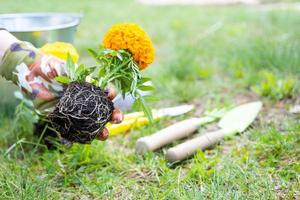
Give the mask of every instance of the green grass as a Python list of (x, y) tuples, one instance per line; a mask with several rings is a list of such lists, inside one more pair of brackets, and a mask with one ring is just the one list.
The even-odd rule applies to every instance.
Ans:
[[(71, 0), (67, 1), (19, 0), (11, 1), (5, 0), (1, 2), (0, 13), (15, 12), (51, 11), (60, 12), (81, 12), (84, 16), (77, 33), (75, 44), (82, 56), (82, 62), (91, 62), (87, 55), (86, 48), (95, 46), (100, 43), (105, 30), (114, 23), (133, 21), (141, 24), (153, 39), (157, 54), (156, 62), (144, 72), (152, 77), (157, 89), (155, 94), (159, 100), (151, 104), (155, 107), (176, 105), (182, 102), (197, 104), (197, 114), (201, 113), (201, 109), (227, 106), (259, 98), (264, 102), (265, 108), (250, 130), (232, 140), (224, 141), (213, 149), (198, 153), (190, 159), (174, 165), (167, 164), (164, 158), (166, 148), (154, 153), (149, 153), (143, 157), (135, 154), (134, 145), (137, 138), (150, 134), (169, 124), (174, 120), (166, 119), (149, 126), (138, 129), (125, 136), (114, 137), (105, 142), (94, 142), (90, 145), (73, 145), (71, 149), (47, 150), (36, 145), (37, 141), (30, 134), (32, 128), (27, 121), (32, 116), (20, 115), (14, 116), (14, 108), (17, 103), (13, 97), (10, 86), (1, 80), (0, 101), (0, 199), (281, 199), (299, 199), (300, 148), (300, 135), (299, 116), (293, 116), (287, 112), (299, 95), (300, 53), (300, 12), (291, 9), (287, 10), (276, 9), (267, 11), (243, 6), (229, 7), (218, 7), (174, 6), (162, 7), (141, 5), (133, 1), (126, 0), (104, 1), (81, 1)], [(18, 141), (19, 143), (7, 153), (9, 147)], [(263, 73), (269, 74), (269, 80)]]

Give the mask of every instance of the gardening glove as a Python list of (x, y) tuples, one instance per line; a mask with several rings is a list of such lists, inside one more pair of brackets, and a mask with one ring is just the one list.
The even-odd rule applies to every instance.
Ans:
[(2, 28), (0, 28), (0, 63), (2, 59), (5, 52), (9, 47), (12, 43), (17, 42), (18, 42), (20, 41), (4, 29)]
[[(63, 90), (63, 86), (55, 80), (55, 77), (63, 75), (67, 75), (66, 64), (65, 60), (60, 59), (54, 56), (45, 54), (28, 42), (20, 41), (5, 30), (0, 30), (0, 75), (4, 77), (6, 80), (10, 81), (19, 86), (25, 96), (33, 102), (34, 108), (44, 114), (49, 113), (55, 106), (62, 94)], [(117, 109), (113, 111), (112, 120), (113, 123), (119, 123), (124, 119), (121, 111)], [(104, 141), (108, 136), (108, 130), (104, 129), (97, 138)], [(112, 99), (116, 96), (116, 92), (113, 88), (107, 89), (108, 97)]]

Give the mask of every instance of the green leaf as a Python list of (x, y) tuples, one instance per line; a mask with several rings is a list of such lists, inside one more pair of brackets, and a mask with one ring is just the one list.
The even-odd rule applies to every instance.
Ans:
[(110, 53), (110, 55), (116, 57), (118, 53), (117, 51), (112, 50)]
[(85, 68), (86, 67), (82, 64), (80, 65), (79, 66), (76, 70), (75, 73), (75, 78), (76, 80), (81, 79), (79, 78), (83, 75)]
[(75, 73), (75, 80), (77, 81), (81, 81), (79, 82), (85, 81), (87, 76), (94, 77), (94, 75), (93, 74), (96, 68), (95, 66), (93, 67), (89, 67), (81, 64), (76, 70)]
[(139, 99), (141, 103), (142, 104), (140, 104), (144, 113), (147, 117), (149, 119), (150, 123), (153, 123), (154, 121), (152, 113), (152, 111), (146, 104), (145, 99), (144, 101), (143, 97), (140, 97)]
[(97, 60), (98, 55), (97, 52), (92, 49), (87, 49), (88, 53), (92, 56), (91, 57)]
[(139, 80), (140, 84), (142, 84), (146, 82), (151, 81), (151, 78), (149, 77), (143, 77)]
[(141, 109), (142, 109), (146, 117), (149, 119), (150, 123), (153, 123), (154, 119), (153, 120), (152, 110), (147, 106), (145, 101), (143, 97), (142, 96), (138, 97), (135, 101), (134, 106), (133, 104), (134, 108)]
[(119, 52), (117, 52), (117, 56), (122, 62), (123, 60), (123, 58), (121, 53)]
[(70, 83), (71, 82), (70, 78), (69, 78), (66, 76), (59, 76), (55, 77), (55, 80), (58, 82), (66, 85)]
[(69, 76), (71, 80), (75, 80), (75, 65), (69, 53), (68, 52), (66, 64), (66, 68), (69, 74)]
[(143, 86), (139, 86), (138, 89), (144, 91), (151, 91), (155, 90), (155, 87), (150, 85), (141, 85)]
[(98, 76), (98, 77), (102, 77), (105, 76), (106, 73), (104, 68), (100, 68), (99, 70), (98, 68), (98, 74), (97, 72)]

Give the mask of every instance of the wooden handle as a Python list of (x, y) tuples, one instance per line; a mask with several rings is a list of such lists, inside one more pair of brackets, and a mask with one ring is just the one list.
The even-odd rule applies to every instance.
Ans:
[(136, 149), (137, 153), (142, 154), (143, 154), (147, 151), (152, 151), (172, 142), (172, 141), (186, 137), (190, 135), (197, 130), (199, 125), (200, 125), (201, 121), (199, 118), (193, 118), (179, 122), (159, 131), (154, 134), (149, 136), (143, 137), (137, 140), (136, 145)]
[(169, 162), (172, 162), (179, 161), (188, 157), (192, 155), (198, 150), (202, 149), (203, 150), (213, 145), (218, 142), (224, 138), (224, 134), (221, 129), (217, 131), (208, 133), (205, 134), (178, 145), (172, 148), (171, 148), (167, 151), (166, 158)]

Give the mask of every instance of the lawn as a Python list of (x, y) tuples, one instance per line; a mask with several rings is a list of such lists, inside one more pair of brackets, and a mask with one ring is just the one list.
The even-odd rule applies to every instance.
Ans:
[[(156, 108), (187, 103), (196, 105), (196, 112), (177, 118), (169, 118), (130, 132), (126, 135), (112, 137), (104, 143), (96, 141), (89, 145), (73, 145), (70, 149), (49, 150), (37, 145), (37, 138), (32, 138), (31, 116), (20, 106), (14, 109), (18, 102), (14, 100), (9, 84), (1, 80), (0, 98), (0, 199), (296, 199), (300, 198), (300, 130), (299, 115), (291, 114), (288, 109), (300, 101), (299, 93), (300, 61), (300, 12), (291, 7), (283, 9), (277, 8), (268, 9), (261, 7), (231, 6), (220, 7), (174, 6), (163, 7), (142, 5), (134, 1), (125, 0), (103, 1), (92, 0), (86, 1), (69, 0), (63, 1), (25, 0), (1, 0), (0, 13), (19, 12), (79, 12), (84, 16), (77, 32), (75, 45), (81, 55), (81, 62), (90, 63), (86, 48), (100, 45), (102, 36), (112, 24), (131, 21), (139, 23), (149, 34), (153, 40), (156, 50), (156, 62), (144, 72), (153, 77), (153, 83), (156, 87), (155, 100), (150, 104)], [(235, 105), (258, 99), (264, 102), (263, 110), (251, 128), (231, 140), (224, 141), (212, 149), (203, 152), (199, 151), (196, 155), (180, 163), (170, 164), (165, 161), (164, 156), (167, 147), (159, 151), (141, 156), (136, 155), (134, 150), (135, 142), (140, 136), (148, 135), (178, 120), (200, 115), (206, 110)], [(201, 128), (198, 132), (204, 132), (206, 128)], [(14, 148), (8, 149), (14, 144)]]

